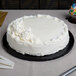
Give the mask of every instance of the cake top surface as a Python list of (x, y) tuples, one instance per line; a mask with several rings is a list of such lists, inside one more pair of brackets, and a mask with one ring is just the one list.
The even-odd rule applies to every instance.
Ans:
[(56, 41), (60, 39), (61, 39), (61, 37), (65, 36), (65, 33), (68, 33), (68, 28), (66, 24), (65, 25), (64, 21), (61, 20), (56, 17), (53, 17), (49, 15), (38, 15), (34, 16), (30, 15), (32, 16), (24, 16), (13, 21), (9, 24), (7, 31), (8, 34), (18, 42), (22, 43), (23, 41), (23, 43), (36, 44), (42, 45), (45, 44), (50, 44), (52, 40), (53, 41)]

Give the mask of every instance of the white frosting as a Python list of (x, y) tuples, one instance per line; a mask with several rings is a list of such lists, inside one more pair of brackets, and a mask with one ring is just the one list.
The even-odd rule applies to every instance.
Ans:
[(15, 20), (10, 23), (7, 29), (7, 40), (10, 46), (18, 52), (22, 53), (23, 54), (28, 54), (33, 55), (42, 56), (55, 53), (64, 48), (65, 48), (69, 41), (68, 27), (67, 26), (63, 21), (55, 17), (53, 17), (49, 15), (38, 15), (34, 16), (26, 16), (19, 18)]

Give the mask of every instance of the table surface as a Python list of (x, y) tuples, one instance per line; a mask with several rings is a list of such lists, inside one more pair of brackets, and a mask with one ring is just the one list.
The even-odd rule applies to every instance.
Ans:
[[(8, 24), (15, 19), (22, 16), (26, 15), (30, 15), (43, 14), (47, 14), (57, 17), (61, 19), (68, 25), (69, 29), (72, 33), (74, 35), (74, 39), (76, 39), (76, 24), (71, 24), (73, 23), (67, 22), (69, 21), (65, 19), (67, 16), (69, 11), (67, 10), (4, 10), (2, 11), (7, 11), (8, 13), (8, 15), (7, 15), (3, 24), (1, 28), (0, 26), (0, 55), (5, 56), (7, 58), (8, 58), (14, 62), (15, 62), (14, 70), (13, 68), (12, 70), (6, 69), (0, 69), (0, 76), (58, 76), (70, 68), (76, 65), (76, 46), (75, 48), (76, 43), (74, 43), (74, 46), (70, 52), (66, 55), (58, 59), (54, 60), (46, 61), (42, 62), (38, 62), (23, 60), (16, 58), (9, 54), (3, 49), (2, 44), (2, 38), (6, 31)], [(75, 76), (76, 74), (76, 72), (73, 72), (73, 73), (68, 76)]]

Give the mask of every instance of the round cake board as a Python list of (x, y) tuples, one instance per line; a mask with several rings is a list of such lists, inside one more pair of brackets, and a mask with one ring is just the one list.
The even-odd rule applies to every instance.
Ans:
[(76, 17), (74, 18), (70, 17), (69, 16), (68, 21), (74, 24), (76, 24)]
[(70, 39), (69, 37), (69, 42), (66, 47), (62, 50), (60, 50), (57, 52), (53, 54), (42, 56), (36, 56), (25, 54), (24, 55), (20, 53), (15, 51), (15, 50), (10, 47), (7, 41), (6, 32), (5, 35), (3, 36), (2, 43), (3, 47), (5, 50), (6, 51), (13, 56), (20, 59), (32, 61), (44, 61), (53, 60), (61, 57), (65, 55), (69, 52), (70, 52), (71, 48), (72, 49), (74, 42), (74, 38), (71, 32), (69, 30), (69, 35)]

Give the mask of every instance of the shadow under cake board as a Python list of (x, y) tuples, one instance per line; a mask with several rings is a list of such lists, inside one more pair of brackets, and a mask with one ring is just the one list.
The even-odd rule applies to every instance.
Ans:
[(71, 32), (69, 30), (69, 35), (70, 39), (69, 37), (69, 42), (65, 48), (64, 49), (57, 52), (53, 54), (42, 56), (35, 56), (27, 54), (24, 54), (24, 55), (15, 51), (15, 50), (10, 47), (7, 41), (6, 36), (6, 32), (4, 35), (2, 41), (3, 48), (4, 48), (6, 52), (7, 52), (13, 56), (20, 59), (32, 61), (44, 61), (53, 60), (61, 57), (65, 55), (70, 52), (74, 44), (74, 38)]

